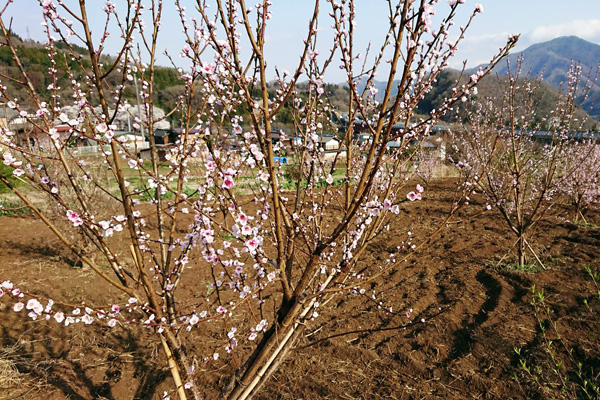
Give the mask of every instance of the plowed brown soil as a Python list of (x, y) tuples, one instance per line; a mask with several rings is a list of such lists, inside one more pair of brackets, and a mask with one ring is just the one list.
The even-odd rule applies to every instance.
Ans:
[[(571, 210), (562, 206), (540, 222), (532, 244), (544, 264), (521, 272), (512, 267), (510, 250), (515, 240), (498, 214), (493, 211), (483, 212), (483, 203), (475, 202), (463, 210), (427, 245), (407, 261), (404, 268), (389, 273), (377, 287), (377, 303), (366, 296), (339, 296), (321, 309), (321, 316), (307, 328), (301, 342), (257, 397), (264, 399), (431, 399), (586, 398), (582, 382), (600, 385), (600, 291), (583, 267), (600, 272), (600, 227), (570, 224)], [(0, 398), (47, 399), (157, 399), (172, 386), (159, 349), (151, 342), (143, 328), (63, 327), (44, 321), (32, 321), (0, 302)], [(32, 217), (0, 217), (0, 278), (13, 280), (19, 287), (67, 301), (92, 298), (99, 305), (112, 297), (94, 285), (98, 278), (85, 268), (78, 267), (46, 228)], [(442, 224), (452, 202), (454, 184), (449, 180), (433, 182), (423, 201), (407, 204), (391, 229), (371, 244), (365, 263), (384, 259), (405, 239), (407, 230), (413, 231), (417, 244)], [(224, 363), (217, 369), (207, 371), (203, 382), (206, 398), (216, 398), (222, 381), (235, 367)], [(532, 288), (545, 294), (543, 310), (532, 306)], [(589, 212), (588, 221), (600, 224), (600, 213)], [(413, 308), (410, 320), (405, 313)]]

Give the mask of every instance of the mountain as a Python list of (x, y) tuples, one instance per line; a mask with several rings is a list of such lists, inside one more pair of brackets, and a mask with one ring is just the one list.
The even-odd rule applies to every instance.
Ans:
[[(508, 71), (508, 65), (513, 71), (519, 58), (523, 56), (521, 77), (529, 76), (536, 77), (543, 73), (544, 83), (540, 91), (548, 98), (543, 111), (548, 111), (552, 108), (550, 98), (556, 98), (558, 93), (555, 89), (559, 89), (568, 81), (568, 72), (573, 61), (579, 63), (585, 76), (592, 71), (591, 76), (593, 77), (600, 62), (600, 45), (595, 44), (574, 36), (556, 38), (548, 42), (533, 44), (522, 52), (511, 54), (508, 58), (508, 63), (504, 60), (498, 64), (491, 75), (479, 83), (481, 97), (498, 95), (501, 88), (499, 80), (494, 78), (494, 74), (499, 78), (506, 75)], [(419, 105), (420, 110), (426, 113), (440, 105), (444, 97), (448, 95), (453, 83), (459, 76), (459, 72), (448, 68), (441, 74), (432, 90)], [(588, 98), (580, 103), (581, 108), (594, 118), (600, 121), (600, 81), (594, 84)], [(377, 89), (376, 100), (381, 101), (387, 82), (374, 81), (373, 85)], [(362, 80), (358, 86), (359, 92), (363, 90), (366, 82)], [(396, 85), (398, 81), (394, 81), (392, 96), (396, 94), (397, 90)], [(467, 71), (467, 76), (480, 67)], [(348, 86), (343, 83), (339, 85)]]
[[(522, 52), (511, 54), (508, 60), (509, 64), (502, 62), (495, 68), (494, 72), (501, 76), (508, 74), (508, 64), (513, 71), (519, 58), (523, 56), (521, 75), (524, 76), (528, 74), (532, 77), (538, 76), (543, 73), (544, 81), (557, 88), (565, 85), (568, 79), (568, 72), (573, 61), (580, 64), (584, 77), (590, 72), (593, 78), (600, 62), (600, 45), (595, 44), (574, 36), (567, 37), (561, 37), (545, 42), (532, 45)], [(595, 105), (600, 99), (600, 82), (595, 82), (589, 97), (579, 105), (596, 119), (600, 119), (600, 103)]]
[[(91, 64), (87, 50), (82, 47), (72, 44), (73, 51), (80, 57), (77, 61), (68, 53), (66, 44), (56, 41), (56, 76), (49, 75), (49, 69), (52, 65), (48, 57), (48, 51), (43, 44), (30, 40), (25, 40), (11, 32), (11, 41), (20, 59), (21, 64), (34, 88), (42, 100), (49, 101), (52, 97), (53, 93), (49, 86), (56, 79), (56, 84), (60, 89), (61, 96), (68, 98), (73, 92), (69, 70), (77, 80), (83, 82), (83, 68), (90, 69)], [(13, 55), (4, 38), (0, 37), (0, 73), (8, 78), (2, 80), (7, 87), (8, 97), (18, 100), (19, 104), (29, 110), (36, 110), (36, 105), (34, 101), (17, 81), (22, 80), (21, 72), (14, 59)], [(154, 73), (155, 99), (156, 104), (162, 108), (168, 109), (177, 103), (179, 97), (186, 91), (177, 69), (165, 67), (156, 67)], [(106, 82), (113, 87), (122, 84), (122, 75), (117, 70), (113, 70), (106, 78)], [(131, 102), (135, 102), (135, 89), (133, 84), (126, 82), (124, 94)], [(112, 65), (114, 58), (108, 55), (101, 55), (101, 61), (105, 66)], [(88, 99), (92, 102), (96, 101), (92, 90), (88, 94)]]
[[(419, 112), (427, 114), (434, 109), (439, 109), (444, 99), (450, 96), (451, 92), (460, 76), (460, 71), (449, 69), (442, 72), (438, 78), (437, 83), (419, 104)], [(560, 95), (559, 90), (547, 82), (541, 82), (536, 93), (537, 105), (536, 114), (540, 119), (549, 117), (556, 106), (556, 102)], [(507, 84), (506, 79), (506, 75), (493, 75), (480, 80), (477, 86), (478, 94), (474, 97), (481, 101), (484, 99), (500, 99), (502, 96)], [(583, 109), (578, 108), (574, 114), (578, 121), (585, 121), (581, 129), (597, 129), (598, 123), (595, 119), (589, 117)], [(441, 119), (447, 122), (452, 122), (456, 121), (457, 113), (450, 112)], [(459, 119), (465, 117), (464, 110), (461, 106), (456, 108)], [(463, 75), (463, 82), (467, 79)], [(521, 81), (527, 78), (522, 76)]]

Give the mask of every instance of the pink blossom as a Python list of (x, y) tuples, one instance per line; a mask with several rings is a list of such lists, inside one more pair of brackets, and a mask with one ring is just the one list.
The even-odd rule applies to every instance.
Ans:
[(39, 315), (40, 314), (43, 312), (43, 307), (41, 303), (36, 299), (30, 299), (27, 303), (26, 309), (31, 310), (37, 314)]
[(258, 240), (256, 238), (252, 238), (245, 242), (245, 246), (247, 247), (250, 252), (255, 252), (257, 248), (260, 244)]
[(60, 312), (56, 312), (54, 315), (54, 318), (58, 324), (62, 323), (65, 317), (64, 318), (64, 313)]
[(380, 214), (380, 209), (381, 205), (378, 201), (374, 200), (373, 201), (369, 201), (366, 205), (366, 207), (369, 213), (369, 215), (374, 216), (379, 216)]
[(241, 226), (245, 226), (246, 225), (248, 221), (248, 217), (245, 213), (241, 212), (238, 217), (238, 221)]
[(72, 222), (75, 227), (79, 226), (83, 224), (83, 221), (76, 212), (68, 209), (66, 215), (70, 222)]
[(407, 194), (407, 199), (411, 201), (414, 201), (418, 199), (417, 195), (418, 194), (412, 191)]
[(262, 319), (257, 325), (255, 329), (258, 332), (262, 331), (265, 328), (268, 323), (266, 319)]
[(384, 208), (387, 212), (388, 211), (391, 209), (392, 205), (391, 201), (389, 199), (385, 199), (383, 203)]
[(234, 184), (234, 180), (233, 179), (230, 175), (226, 175), (223, 181), (222, 187), (225, 189), (229, 190), (229, 189), (233, 188)]
[(16, 312), (20, 312), (24, 307), (24, 304), (22, 302), (18, 302), (13, 306), (13, 310)]
[(96, 126), (96, 128), (97, 132), (102, 133), (100, 134), (107, 132), (108, 128), (107, 124), (105, 123), (101, 123)]
[(3, 155), (3, 163), (6, 165), (10, 165), (16, 162), (16, 158), (10, 153), (9, 152), (5, 152)]
[(215, 72), (215, 68), (216, 68), (214, 64), (209, 64), (202, 62), (201, 72), (205, 74), (211, 75)]
[(57, 129), (55, 128), (50, 128), (48, 131), (49, 136), (55, 141), (59, 139), (60, 138), (60, 134), (59, 134)]

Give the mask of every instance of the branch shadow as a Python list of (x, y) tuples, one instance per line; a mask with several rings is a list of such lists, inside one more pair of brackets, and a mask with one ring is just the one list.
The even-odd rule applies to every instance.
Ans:
[[(170, 374), (158, 364), (150, 346), (145, 346), (144, 332), (130, 327), (114, 328), (109, 333), (107, 328), (99, 326), (91, 327), (76, 326), (67, 328), (50, 322), (29, 320), (26, 316), (5, 310), (0, 312), (0, 328), (1, 336), (0, 343), (3, 348), (12, 348), (10, 360), (19, 372), (60, 391), (67, 398), (75, 400), (100, 399), (117, 400), (125, 397), (124, 389), (128, 394), (134, 391), (133, 399), (152, 399), (158, 388)], [(126, 385), (122, 383), (117, 386), (124, 379)]]
[(474, 317), (473, 322), (466, 324), (464, 328), (459, 329), (453, 332), (454, 338), (453, 343), (446, 362), (451, 360), (460, 358), (469, 353), (474, 342), (472, 334), (474, 330), (488, 320), (488, 314), (494, 311), (498, 305), (500, 296), (502, 291), (502, 287), (499, 281), (486, 271), (482, 269), (477, 273), (476, 278), (486, 289), (486, 300), (481, 306), (479, 311)]

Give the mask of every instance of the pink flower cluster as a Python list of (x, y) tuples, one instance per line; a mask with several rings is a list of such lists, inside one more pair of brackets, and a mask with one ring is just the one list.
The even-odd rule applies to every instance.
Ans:
[(407, 199), (411, 201), (420, 200), (422, 199), (422, 194), (424, 190), (424, 188), (419, 184), (417, 184), (416, 187), (416, 192), (414, 191), (409, 192), (407, 195)]
[(66, 215), (69, 220), (75, 227), (79, 226), (83, 224), (83, 220), (82, 219), (78, 214), (78, 213), (72, 210), (67, 210)]

